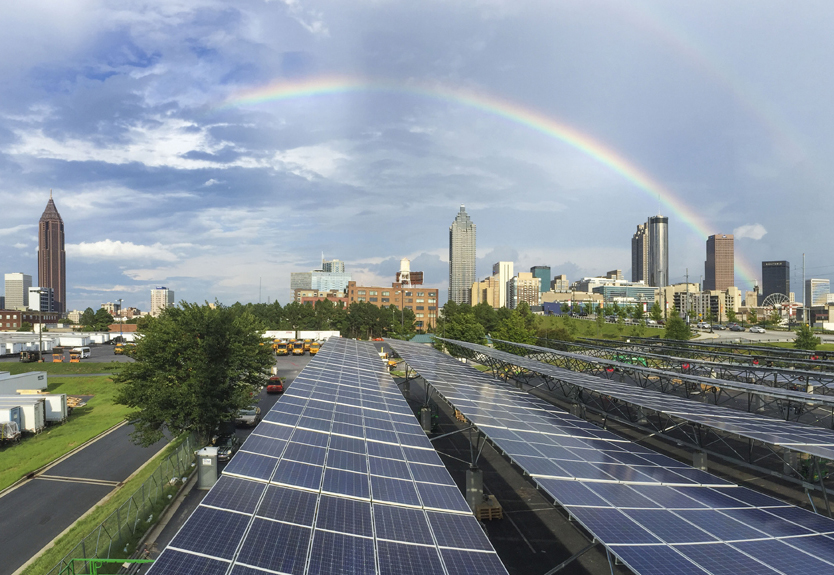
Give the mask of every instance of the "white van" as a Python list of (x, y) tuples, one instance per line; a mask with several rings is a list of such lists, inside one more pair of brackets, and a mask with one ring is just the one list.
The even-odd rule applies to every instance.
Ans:
[(91, 353), (90, 348), (85, 346), (86, 347), (80, 347), (72, 348), (71, 351), (72, 352), (80, 353), (82, 359), (91, 357)]

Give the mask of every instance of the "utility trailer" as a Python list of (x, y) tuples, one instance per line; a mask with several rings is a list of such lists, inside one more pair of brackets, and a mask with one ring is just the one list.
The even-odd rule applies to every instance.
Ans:
[(9, 407), (0, 407), (0, 423), (10, 422), (14, 423), (18, 426), (18, 430), (21, 426), (22, 422), (21, 408), (18, 406), (13, 406)]
[(39, 396), (28, 396), (24, 395), (12, 396), (0, 396), (0, 408), (20, 406), (21, 418), (21, 423), (20, 427), (23, 432), (35, 434), (40, 433), (44, 428), (46, 424), (46, 400)]
[(19, 442), (21, 438), (20, 426), (14, 422), (0, 422), (0, 442), (5, 443), (10, 443)]

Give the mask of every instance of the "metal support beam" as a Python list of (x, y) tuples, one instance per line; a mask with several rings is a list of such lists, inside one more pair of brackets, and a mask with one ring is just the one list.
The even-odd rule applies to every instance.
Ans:
[(598, 545), (598, 541), (594, 540), (594, 541), (549, 571), (543, 575), (552, 575), (558, 572), (581, 556), (588, 551)]
[(474, 426), (471, 426), (466, 428), (460, 429), (431, 438), (429, 440), (433, 442), (433, 441), (453, 435), (467, 431), (468, 431), (474, 428)]

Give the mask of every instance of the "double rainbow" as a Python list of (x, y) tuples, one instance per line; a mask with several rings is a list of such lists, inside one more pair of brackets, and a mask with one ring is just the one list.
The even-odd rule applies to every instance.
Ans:
[[(502, 118), (559, 140), (606, 166), (647, 194), (654, 200), (658, 199), (670, 212), (705, 240), (712, 232), (702, 217), (675, 194), (617, 153), (589, 136), (542, 114), (501, 98), (449, 86), (407, 84), (330, 75), (289, 82), (279, 82), (239, 93), (225, 102), (220, 108), (238, 107), (285, 100), (298, 99), (334, 94), (365, 92), (401, 93), (450, 102)], [(742, 280), (751, 286), (757, 276), (752, 266), (736, 253), (735, 260), (735, 272)]]

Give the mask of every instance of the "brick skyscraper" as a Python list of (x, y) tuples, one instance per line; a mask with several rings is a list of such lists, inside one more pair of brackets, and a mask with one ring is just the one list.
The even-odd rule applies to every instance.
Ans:
[(65, 251), (64, 224), (61, 217), (56, 208), (50, 190), (50, 198), (39, 222), (38, 277), (38, 286), (52, 288), (54, 295), (54, 311), (61, 313), (66, 313), (66, 274)]
[(703, 289), (707, 291), (714, 290), (725, 290), (735, 285), (734, 278), (734, 235), (713, 235), (708, 237), (706, 244), (706, 253), (705, 272)]

